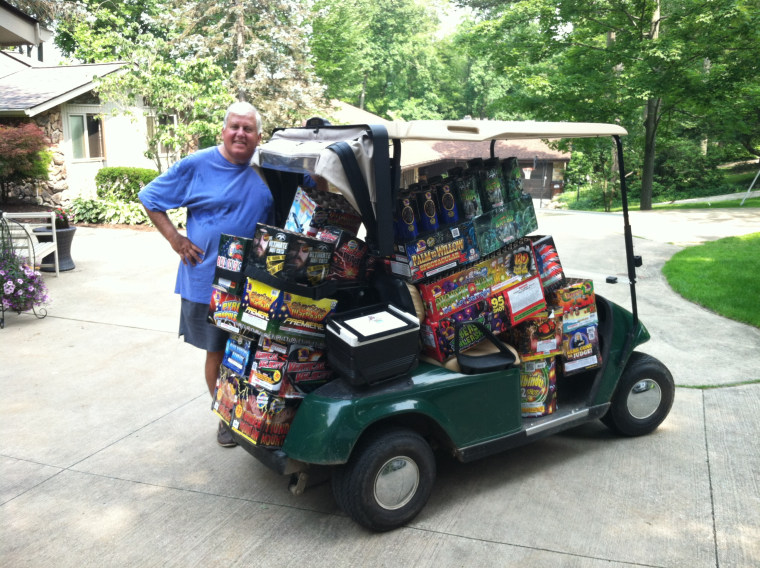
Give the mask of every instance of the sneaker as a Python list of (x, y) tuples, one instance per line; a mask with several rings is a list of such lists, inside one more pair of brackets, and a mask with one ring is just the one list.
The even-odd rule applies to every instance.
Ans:
[(231, 432), (229, 428), (224, 422), (220, 421), (217, 434), (217, 441), (221, 446), (226, 447), (233, 447), (237, 445), (237, 444), (233, 438)]

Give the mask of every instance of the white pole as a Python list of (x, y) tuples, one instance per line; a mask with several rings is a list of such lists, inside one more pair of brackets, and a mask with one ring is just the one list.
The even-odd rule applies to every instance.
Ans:
[(752, 188), (760, 175), (760, 170), (758, 170), (758, 172), (753, 180), (753, 181), (749, 187), (741, 203), (740, 202), (740, 207), (743, 206), (743, 205), (750, 193), (752, 189)]

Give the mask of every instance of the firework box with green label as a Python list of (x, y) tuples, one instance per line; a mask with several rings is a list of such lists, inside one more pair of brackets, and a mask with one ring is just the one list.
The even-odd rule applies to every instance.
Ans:
[(484, 256), (498, 250), (522, 236), (519, 232), (515, 219), (515, 211), (507, 207), (499, 207), (483, 214), (475, 219), (474, 224), (474, 228), (479, 250)]
[(554, 413), (557, 409), (556, 362), (554, 356), (535, 360), (521, 362), (520, 367), (521, 411), (523, 417), (537, 417)]
[(466, 222), (425, 235), (421, 235), (416, 239), (401, 244), (397, 246), (398, 251), (390, 261), (390, 271), (413, 282), (436, 275), (456, 267), (461, 264), (478, 260), (480, 256), (472, 223)]
[(221, 234), (220, 239), (213, 283), (213, 288), (232, 294), (241, 295), (245, 280), (244, 267), (251, 247), (252, 239), (226, 234)]
[(598, 319), (593, 282), (587, 279), (568, 279), (567, 283), (554, 292), (553, 303), (562, 310), (563, 326), (563, 352), (560, 358), (563, 374), (568, 375), (601, 366), (601, 355), (599, 347), (598, 328)]

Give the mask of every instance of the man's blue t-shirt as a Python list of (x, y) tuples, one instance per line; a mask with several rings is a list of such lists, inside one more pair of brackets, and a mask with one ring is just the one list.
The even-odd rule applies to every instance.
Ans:
[(195, 266), (184, 264), (180, 261), (175, 290), (183, 298), (194, 302), (209, 303), (221, 233), (253, 238), (257, 222), (273, 224), (273, 199), (270, 191), (256, 172), (247, 164), (240, 165), (231, 163), (224, 158), (217, 147), (201, 150), (175, 163), (164, 173), (156, 178), (140, 191), (139, 197), (144, 206), (151, 211), (163, 211), (180, 207), (187, 207), (187, 237), (204, 252), (203, 261)]

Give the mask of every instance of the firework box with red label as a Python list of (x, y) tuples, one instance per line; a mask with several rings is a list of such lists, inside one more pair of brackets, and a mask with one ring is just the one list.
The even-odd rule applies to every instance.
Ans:
[(416, 367), (418, 359), (418, 337), (420, 326), (419, 321), (415, 315), (409, 314), (391, 304), (377, 304), (369, 307), (351, 310), (332, 316), (327, 323), (327, 350), (329, 366), (354, 385), (370, 384), (407, 373)]
[(527, 361), (560, 355), (563, 348), (563, 335), (561, 315), (557, 316), (554, 310), (540, 312), (506, 331), (511, 344), (515, 345), (520, 355), (522, 361)]
[(209, 321), (220, 328), (233, 333), (240, 333), (240, 326), (237, 320), (241, 305), (241, 296), (227, 294), (213, 288), (209, 308)]
[(532, 244), (529, 238), (521, 238), (506, 247), (504, 253), (505, 280), (500, 284), (503, 288), (502, 294), (506, 304), (511, 324), (515, 325), (546, 308), (546, 302), (542, 286), (539, 277)]
[(414, 282), (433, 276), (454, 268), (463, 263), (475, 261), (480, 257), (472, 223), (467, 222), (421, 236), (418, 238), (398, 245), (398, 250), (391, 263), (391, 271)]
[(316, 238), (326, 240), (333, 243), (333, 250), (330, 260), (328, 273), (326, 278), (330, 280), (353, 281), (362, 278), (362, 271), (368, 252), (368, 247), (365, 242), (348, 232), (335, 228), (326, 228), (319, 232)]
[(276, 309), (276, 305), (280, 297), (280, 290), (248, 277), (238, 316), (238, 322), (250, 328), (254, 331), (259, 333), (267, 331), (273, 318), (272, 312)]
[(554, 356), (520, 363), (521, 410), (524, 417), (536, 417), (554, 413), (557, 408), (556, 363)]
[(220, 366), (219, 372), (216, 383), (215, 391), (212, 403), (212, 410), (225, 424), (229, 424), (235, 407), (237, 403), (240, 384), (239, 378), (231, 371), (224, 366)]
[(325, 383), (333, 378), (333, 372), (327, 363), (327, 351), (323, 348), (300, 344), (293, 344), (288, 346), (286, 370), (286, 377), (299, 391), (308, 392)]
[(241, 393), (230, 424), (231, 429), (251, 444), (266, 447), (282, 447), (295, 414), (296, 406), (281, 398), (273, 396), (265, 391), (259, 391), (249, 386)]
[(562, 286), (565, 281), (565, 275), (556, 248), (555, 244), (551, 236), (540, 236), (532, 238), (540, 278), (546, 294), (551, 292)]
[(220, 239), (213, 283), (215, 288), (224, 292), (240, 295), (245, 282), (244, 270), (246, 261), (252, 243), (252, 239), (234, 236), (227, 234), (221, 234)]

